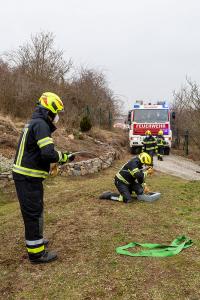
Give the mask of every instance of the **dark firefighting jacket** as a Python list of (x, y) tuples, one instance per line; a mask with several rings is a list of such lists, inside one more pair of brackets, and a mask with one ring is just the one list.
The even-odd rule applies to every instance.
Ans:
[(157, 147), (157, 142), (156, 138), (151, 135), (152, 136), (146, 137), (145, 137), (142, 143), (143, 143), (143, 151), (147, 152), (150, 151), (156, 151)]
[(146, 175), (146, 171), (145, 173), (142, 169), (142, 165), (138, 157), (137, 157), (128, 161), (121, 169), (116, 175), (117, 178), (124, 183), (128, 185), (131, 184), (137, 180), (137, 182), (141, 184), (144, 183)]
[(162, 147), (167, 144), (166, 143), (165, 139), (163, 135), (157, 135), (156, 140), (157, 138), (157, 145), (158, 147)]
[(42, 107), (38, 106), (32, 116), (32, 118), (25, 126), (20, 137), (15, 158), (13, 168), (13, 178), (17, 179), (21, 177), (20, 175), (24, 176), (28, 176), (34, 178), (39, 178), (43, 179), (47, 177), (50, 169), (50, 163), (54, 163), (59, 161), (62, 157), (62, 152), (54, 150), (54, 144), (51, 135), (56, 128), (53, 124), (48, 117), (48, 111)]

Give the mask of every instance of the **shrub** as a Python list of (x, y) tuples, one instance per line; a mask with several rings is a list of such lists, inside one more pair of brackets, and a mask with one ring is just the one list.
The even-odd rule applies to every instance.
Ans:
[(89, 117), (88, 116), (84, 116), (81, 121), (80, 124), (80, 128), (82, 132), (84, 132), (89, 131), (92, 127), (91, 121)]

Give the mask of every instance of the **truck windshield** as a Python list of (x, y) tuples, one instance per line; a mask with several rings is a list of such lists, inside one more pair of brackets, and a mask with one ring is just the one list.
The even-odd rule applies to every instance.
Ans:
[(139, 123), (163, 123), (168, 121), (168, 110), (166, 109), (137, 109), (139, 110), (134, 110), (134, 120), (132, 121)]

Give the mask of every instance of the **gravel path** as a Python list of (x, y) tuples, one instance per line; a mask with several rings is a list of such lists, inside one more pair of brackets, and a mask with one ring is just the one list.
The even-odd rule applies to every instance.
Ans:
[(162, 172), (176, 176), (188, 180), (200, 180), (200, 173), (195, 172), (200, 170), (200, 164), (193, 162), (193, 161), (183, 157), (174, 155), (170, 155), (168, 156), (164, 156), (164, 161), (158, 161), (156, 157), (154, 159), (154, 166), (155, 170), (158, 170)]

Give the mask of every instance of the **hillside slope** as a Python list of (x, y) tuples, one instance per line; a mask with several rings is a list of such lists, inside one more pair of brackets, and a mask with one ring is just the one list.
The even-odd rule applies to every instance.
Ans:
[[(200, 225), (199, 220), (199, 199), (200, 187), (198, 182), (188, 182), (182, 179), (157, 172), (147, 182), (152, 191), (161, 191), (161, 199), (153, 203), (144, 203), (136, 201), (127, 205), (121, 203), (103, 200), (99, 200), (98, 196), (105, 190), (115, 190), (113, 180), (116, 170), (131, 156), (126, 156), (123, 160), (115, 162), (114, 166), (99, 173), (82, 177), (58, 177), (45, 181), (45, 236), (50, 239), (49, 249), (57, 250), (59, 260), (48, 265), (36, 266), (31, 265), (28, 261), (24, 245), (24, 231), (18, 202), (13, 188), (7, 188), (5, 192), (1, 192), (0, 219), (0, 274), (1, 280), (0, 293), (4, 299), (49, 299), (92, 300), (117, 299), (144, 300), (148, 299), (159, 300), (170, 300), (200, 299), (199, 253), (200, 249), (199, 236)], [(176, 237), (184, 234), (192, 239), (195, 244), (190, 248), (185, 250), (176, 256), (167, 258), (127, 257), (116, 254), (115, 248), (134, 241), (140, 242), (169, 243)]]
[[(58, 128), (52, 135), (54, 139), (55, 144), (58, 149), (64, 151), (73, 151), (87, 150), (93, 152), (97, 155), (101, 155), (102, 153), (107, 152), (107, 145), (114, 147), (119, 157), (121, 152), (126, 151), (127, 145), (127, 132), (120, 129), (114, 129), (111, 131), (105, 130), (98, 128), (92, 128), (88, 133), (82, 133), (77, 130), (73, 130), (72, 132), (69, 132), (68, 128), (61, 127), (60, 128), (58, 124)], [(0, 116), (0, 155), (7, 158), (12, 158), (14, 157), (20, 133), (24, 125), (24, 123), (18, 120), (12, 120), (8, 117)], [(77, 161), (82, 159), (82, 156), (77, 157)], [(84, 155), (84, 158), (87, 158), (87, 155)]]

